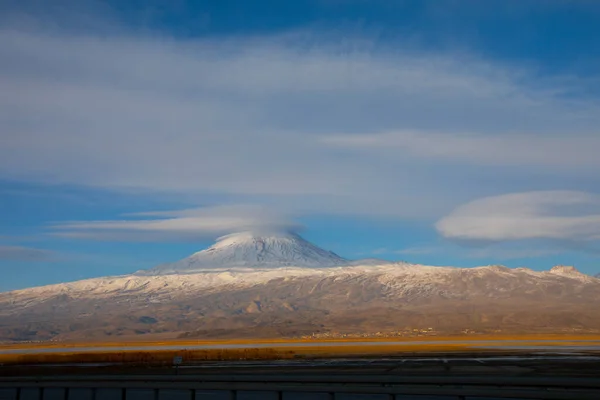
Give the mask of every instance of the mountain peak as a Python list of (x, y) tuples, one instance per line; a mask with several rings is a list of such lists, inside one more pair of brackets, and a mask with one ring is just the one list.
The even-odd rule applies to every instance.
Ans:
[(177, 273), (188, 273), (210, 269), (242, 268), (261, 267), (273, 268), (289, 266), (314, 268), (336, 266), (345, 264), (349, 261), (334, 253), (320, 248), (312, 244), (293, 232), (263, 231), (246, 231), (223, 236), (217, 239), (215, 244), (184, 259), (174, 263), (162, 265), (150, 270), (139, 272), (144, 275), (157, 275)]
[(556, 266), (555, 266), (550, 269), (550, 273), (559, 274), (565, 274), (569, 275), (578, 274), (576, 275), (582, 274), (573, 266), (558, 265)]

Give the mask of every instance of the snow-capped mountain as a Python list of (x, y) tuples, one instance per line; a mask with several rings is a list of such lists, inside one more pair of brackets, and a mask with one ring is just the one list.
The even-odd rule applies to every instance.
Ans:
[(65, 339), (104, 338), (117, 335), (162, 334), (210, 337), (233, 337), (286, 336), (326, 331), (349, 332), (371, 332), (430, 327), (439, 332), (454, 333), (467, 329), (478, 329), (484, 331), (525, 332), (600, 331), (600, 317), (595, 306), (600, 300), (600, 279), (583, 274), (570, 266), (557, 266), (548, 271), (535, 271), (525, 268), (512, 269), (497, 265), (472, 268), (438, 267), (373, 259), (349, 261), (310, 243), (295, 234), (245, 232), (220, 238), (214, 245), (183, 260), (130, 275), (98, 278), (0, 293), (0, 340)]
[(309, 268), (345, 265), (348, 261), (332, 252), (324, 250), (310, 243), (295, 233), (287, 232), (243, 232), (220, 237), (214, 245), (177, 262), (161, 265), (150, 270), (137, 272), (141, 275), (160, 275), (178, 273), (191, 273), (208, 269), (221, 269), (263, 267), (278, 268), (286, 266), (305, 267)]

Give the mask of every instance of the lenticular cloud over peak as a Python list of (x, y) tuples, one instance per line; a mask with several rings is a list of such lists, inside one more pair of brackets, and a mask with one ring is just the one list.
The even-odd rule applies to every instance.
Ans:
[(256, 205), (224, 205), (180, 210), (135, 213), (127, 215), (141, 217), (141, 219), (128, 219), (104, 221), (75, 221), (53, 225), (52, 229), (54, 235), (65, 237), (106, 240), (127, 240), (132, 241), (159, 240), (172, 240), (202, 238), (212, 238), (239, 232), (247, 231), (267, 233), (296, 232), (301, 230), (302, 226), (280, 212)]

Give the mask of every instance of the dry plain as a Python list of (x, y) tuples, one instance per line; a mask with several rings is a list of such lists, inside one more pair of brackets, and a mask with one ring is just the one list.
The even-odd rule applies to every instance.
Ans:
[(7, 365), (21, 365), (54, 363), (96, 363), (155, 364), (160, 365), (171, 364), (175, 356), (182, 357), (184, 363), (194, 363), (206, 361), (245, 360), (277, 360), (350, 357), (376, 357), (411, 356), (441, 354), (470, 354), (474, 355), (548, 352), (562, 353), (566, 352), (581, 353), (600, 353), (600, 335), (473, 335), (467, 336), (412, 337), (402, 338), (313, 340), (266, 339), (260, 340), (212, 340), (208, 341), (188, 340), (184, 341), (178, 340), (150, 341), (41, 343), (4, 345), (0, 347), (0, 363)]

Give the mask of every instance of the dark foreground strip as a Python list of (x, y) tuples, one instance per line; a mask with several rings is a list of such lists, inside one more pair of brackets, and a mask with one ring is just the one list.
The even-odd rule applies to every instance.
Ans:
[(43, 400), (47, 397), (41, 393), (53, 389), (55, 394), (66, 393), (59, 400), (71, 400), (66, 394), (78, 388), (90, 388), (94, 391), (110, 388), (120, 390), (125, 395), (129, 390), (146, 389), (156, 392), (157, 397), (161, 390), (187, 390), (190, 394), (195, 390), (212, 390), (230, 393), (232, 399), (241, 399), (238, 394), (248, 392), (258, 394), (262, 392), (278, 393), (277, 398), (282, 399), (289, 397), (289, 393), (303, 393), (308, 396), (312, 393), (328, 393), (335, 399), (353, 395), (387, 395), (386, 398), (393, 399), (398, 395), (413, 396), (419, 395), (440, 396), (450, 396), (451, 400), (455, 399), (486, 398), (559, 400), (557, 399), (600, 400), (600, 380), (592, 378), (538, 378), (516, 377), (512, 378), (423, 376), (419, 377), (377, 376), (289, 376), (283, 375), (239, 376), (232, 375), (188, 376), (116, 376), (40, 377), (0, 378), (0, 390), (16, 390), (16, 396), (9, 400), (28, 400), (22, 394), (32, 390), (42, 389), (38, 398)]

